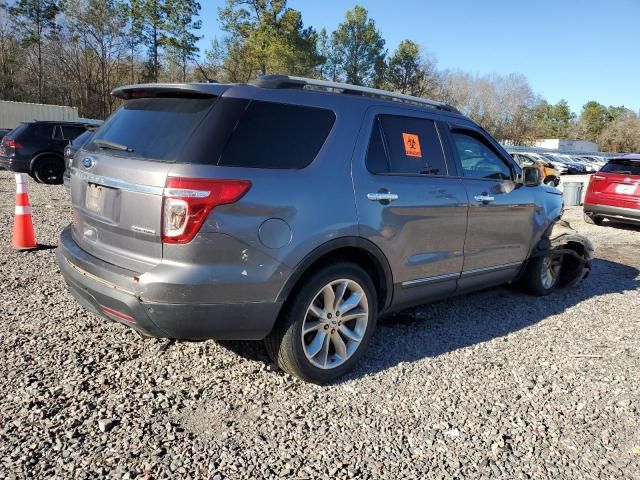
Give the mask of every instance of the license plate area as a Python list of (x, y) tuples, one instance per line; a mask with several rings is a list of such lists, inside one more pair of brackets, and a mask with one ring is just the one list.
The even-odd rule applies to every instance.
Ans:
[(616, 193), (621, 194), (629, 195), (633, 195), (634, 194), (636, 189), (636, 185), (632, 185), (618, 184), (615, 188)]
[(93, 183), (88, 183), (87, 186), (85, 200), (85, 207), (89, 210), (93, 212), (98, 214), (102, 214), (104, 210), (104, 187), (100, 185)]

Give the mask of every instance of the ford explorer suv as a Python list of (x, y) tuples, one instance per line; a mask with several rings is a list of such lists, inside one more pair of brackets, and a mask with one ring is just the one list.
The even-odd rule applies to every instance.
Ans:
[(282, 369), (307, 381), (325, 384), (345, 374), (363, 356), (381, 314), (510, 282), (536, 295), (548, 295), (558, 286), (574, 285), (588, 274), (592, 249), (589, 243), (560, 221), (564, 206), (559, 190), (542, 185), (538, 167), (521, 167), (483, 129), (448, 105), (420, 98), (345, 84), (285, 76), (265, 76), (249, 84), (160, 84), (125, 86), (112, 93), (125, 102), (75, 155), (69, 171), (74, 222), (62, 232), (57, 255), (61, 271), (74, 297), (91, 312), (133, 328), (145, 336), (195, 340), (210, 339), (264, 340), (269, 354)]
[(64, 165), (63, 152), (68, 143), (86, 131), (87, 125), (83, 123), (50, 121), (24, 122), (4, 137), (0, 143), (0, 166), (15, 172), (29, 174), (39, 182), (49, 184), (59, 184), (63, 182)]
[(630, 154), (609, 160), (597, 173), (591, 176), (588, 186), (583, 207), (585, 221), (592, 224), (601, 225), (605, 219), (614, 220), (625, 223), (640, 224), (640, 154)]

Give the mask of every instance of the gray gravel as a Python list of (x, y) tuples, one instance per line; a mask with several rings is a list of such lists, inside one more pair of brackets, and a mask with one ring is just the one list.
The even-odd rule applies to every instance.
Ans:
[[(51, 249), (28, 253), (15, 253), (10, 246), (15, 185), (10, 174), (0, 172), (0, 477), (77, 478), (466, 478), (543, 479), (640, 478), (640, 343), (640, 229), (620, 226), (598, 227), (583, 224), (579, 209), (571, 209), (566, 217), (592, 240), (597, 250), (592, 276), (578, 288), (538, 300), (502, 287), (430, 305), (384, 319), (361, 366), (339, 384), (327, 387), (307, 385), (274, 369), (260, 343), (172, 342), (140, 339), (127, 328), (83, 312), (66, 291)], [(53, 246), (62, 227), (72, 220), (68, 196), (62, 187), (47, 187), (30, 183), (38, 242)]]

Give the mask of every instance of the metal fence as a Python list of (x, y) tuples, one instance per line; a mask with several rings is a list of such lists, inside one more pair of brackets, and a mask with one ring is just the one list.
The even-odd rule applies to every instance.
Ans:
[(502, 145), (507, 151), (516, 153), (520, 152), (525, 153), (538, 153), (542, 154), (546, 153), (550, 154), (567, 155), (571, 155), (582, 156), (580, 155), (596, 156), (606, 158), (610, 158), (623, 155), (626, 155), (622, 153), (608, 152), (592, 152), (586, 151), (566, 150), (552, 149), (537, 147), (516, 146), (506, 145)]

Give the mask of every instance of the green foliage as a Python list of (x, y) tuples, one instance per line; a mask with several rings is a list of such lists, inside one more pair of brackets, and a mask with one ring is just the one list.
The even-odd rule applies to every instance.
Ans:
[(534, 112), (538, 133), (538, 137), (543, 138), (568, 138), (569, 133), (576, 116), (571, 110), (566, 100), (563, 99), (554, 105), (550, 104), (545, 100), (541, 101), (539, 105), (535, 108)]
[(225, 48), (229, 59), (225, 63), (225, 70), (230, 81), (246, 81), (255, 76), (271, 73), (287, 73), (301, 75), (312, 75), (317, 66), (322, 63), (322, 58), (317, 51), (317, 34), (313, 28), (304, 28), (301, 12), (287, 7), (287, 0), (227, 0), (226, 6), (219, 10), (219, 18), (223, 30), (229, 34), (225, 41)]
[(596, 141), (597, 138), (612, 119), (612, 116), (607, 108), (603, 105), (595, 101), (590, 101), (584, 105), (580, 117), (580, 121), (584, 130), (585, 138), (591, 141)]
[(332, 34), (332, 48), (338, 74), (344, 81), (357, 85), (376, 86), (382, 83), (386, 57), (385, 42), (381, 33), (376, 27), (374, 20), (369, 18), (367, 10), (357, 4), (354, 9), (346, 12), (345, 19)]
[(58, 0), (19, 0), (13, 5), (9, 7), (9, 12), (15, 19), (17, 24), (21, 26), (23, 30), (22, 41), (26, 44), (41, 44), (45, 33), (56, 30), (56, 16), (60, 11), (60, 6)]
[(200, 20), (194, 20), (199, 14), (201, 7), (198, 1), (192, 0), (166, 0), (164, 7), (166, 14), (166, 30), (167, 34), (164, 38), (163, 44), (172, 50), (176, 54), (181, 71), (181, 79), (184, 83), (187, 79), (187, 71), (188, 63), (195, 60), (195, 57), (199, 50), (197, 43), (201, 37), (192, 32), (201, 29), (202, 23)]
[(422, 86), (425, 73), (422, 67), (421, 53), (418, 44), (410, 40), (403, 40), (388, 61), (386, 72), (386, 78), (390, 88), (403, 94), (420, 95), (423, 89)]

